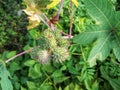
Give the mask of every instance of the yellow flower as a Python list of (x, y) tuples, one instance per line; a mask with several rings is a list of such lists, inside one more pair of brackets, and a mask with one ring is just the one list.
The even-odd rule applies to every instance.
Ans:
[(40, 20), (36, 14), (41, 14), (41, 11), (36, 7), (38, 7), (36, 3), (34, 2), (36, 1), (30, 0), (23, 0), (27, 7), (27, 8), (23, 10), (28, 16), (29, 24), (27, 28), (30, 29), (35, 27), (39, 25), (40, 21)]
[(59, 3), (60, 3), (61, 0), (53, 0), (53, 2), (49, 4), (48, 4), (46, 8), (49, 9), (54, 7)]
[(76, 0), (72, 0), (72, 1), (77, 8), (78, 6), (78, 1)]
[(26, 27), (29, 29), (33, 28), (39, 25), (40, 21), (39, 17), (35, 14), (32, 15), (28, 17), (29, 21), (29, 25)]
[[(60, 0), (53, 0), (53, 2), (49, 4), (48, 4), (46, 8), (49, 9), (54, 7), (62, 1)], [(78, 7), (78, 1), (76, 0), (72, 0), (73, 4), (77, 7)]]

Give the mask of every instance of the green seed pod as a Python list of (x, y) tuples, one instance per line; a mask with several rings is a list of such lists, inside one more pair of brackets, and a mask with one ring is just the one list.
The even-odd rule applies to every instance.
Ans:
[(45, 50), (50, 48), (50, 40), (47, 38), (43, 36), (42, 35), (38, 41), (38, 46), (39, 44), (40, 48)]
[(55, 30), (53, 31), (52, 31), (54, 36), (56, 40), (60, 39), (62, 36), (60, 30)]
[(69, 54), (68, 50), (66, 48), (60, 47), (58, 47), (54, 49), (53, 52), (53, 60), (58, 61), (56, 62), (61, 62), (66, 60), (68, 58)]
[(66, 39), (62, 38), (57, 41), (58, 42), (58, 46), (68, 48), (70, 45), (69, 41)]
[(44, 36), (48, 38), (54, 37), (52, 30), (48, 29), (46, 29), (43, 33)]
[(60, 47), (64, 47), (68, 48), (70, 44), (68, 40), (63, 38), (62, 37), (60, 30), (54, 30), (53, 33), (55, 38), (57, 42), (57, 45)]
[(53, 34), (52, 33), (49, 29), (46, 29), (42, 34), (42, 35), (38, 41), (38, 43), (41, 47), (43, 49), (55, 48), (57, 45), (56, 39), (55, 39)]

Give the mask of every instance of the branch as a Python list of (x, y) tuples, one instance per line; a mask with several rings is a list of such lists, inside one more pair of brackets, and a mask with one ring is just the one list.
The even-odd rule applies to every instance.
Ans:
[(42, 16), (46, 19), (46, 23), (47, 23), (51, 29), (52, 30), (56, 29), (55, 28), (54, 26), (48, 24), (48, 22), (50, 21), (47, 16), (43, 13)]
[(60, 13), (62, 9), (64, 1), (65, 0), (61, 0), (60, 6), (57, 14), (57, 19), (59, 20)]

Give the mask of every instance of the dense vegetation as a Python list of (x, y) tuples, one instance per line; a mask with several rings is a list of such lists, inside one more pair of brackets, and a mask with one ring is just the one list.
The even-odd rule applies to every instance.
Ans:
[[(58, 4), (48, 8), (51, 2), (48, 0), (36, 0), (34, 8), (34, 0), (28, 0), (29, 2), (26, 0), (0, 0), (0, 53), (0, 90), (61, 90), (120, 90), (120, 31), (120, 11), (119, 13), (120, 5), (120, 0), (65, 0), (61, 11), (58, 23), (56, 23), (56, 19), (54, 15), (58, 13), (59, 9), (59, 5), (61, 4), (60, 0)], [(43, 18), (42, 13), (48, 17), (51, 20), (52, 24), (47, 20), (45, 24), (41, 19), (40, 22), (34, 13), (41, 15), (39, 18)], [(35, 11), (31, 15), (29, 12), (31, 11)], [(72, 29), (72, 34), (70, 33), (70, 29)], [(73, 36), (71, 39), (69, 35)], [(72, 20), (72, 25), (70, 24)], [(49, 26), (46, 25), (47, 22)]]

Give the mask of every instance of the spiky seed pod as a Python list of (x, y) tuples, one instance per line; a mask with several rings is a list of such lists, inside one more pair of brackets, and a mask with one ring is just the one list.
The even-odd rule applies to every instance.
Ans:
[(58, 47), (54, 49), (53, 52), (53, 60), (58, 61), (56, 62), (61, 62), (66, 60), (68, 58), (69, 54), (68, 50), (66, 48), (60, 47)]
[(50, 37), (54, 37), (54, 36), (51, 30), (50, 29), (46, 29), (45, 31), (44, 29), (43, 35), (44, 33), (45, 37), (50, 38)]
[(57, 44), (56, 40), (51, 30), (47, 29), (43, 32), (43, 37), (50, 43), (46, 43), (48, 44), (50, 48), (54, 48), (58, 45)]
[(58, 40), (57, 39), (58, 45), (58, 46), (68, 48), (70, 45), (69, 41), (66, 39), (62, 38)]
[(54, 30), (53, 33), (55, 38), (57, 42), (57, 45), (60, 47), (64, 47), (68, 48), (70, 44), (68, 40), (63, 38), (62, 37), (60, 30)]
[(56, 39), (55, 39), (53, 34), (52, 33), (49, 29), (46, 29), (43, 33), (39, 40), (38, 39), (38, 43), (41, 47), (43, 49), (55, 48), (57, 45)]
[(62, 36), (60, 30), (57, 29), (53, 31), (52, 32), (56, 40), (60, 39)]
[(43, 36), (42, 35), (38, 41), (38, 45), (40, 45), (41, 49), (45, 50), (50, 48), (51, 47), (50, 40), (47, 38)]
[(40, 63), (44, 64), (50, 62), (51, 57), (50, 56), (50, 55), (47, 50), (41, 50), (37, 52), (38, 59), (37, 59)]

